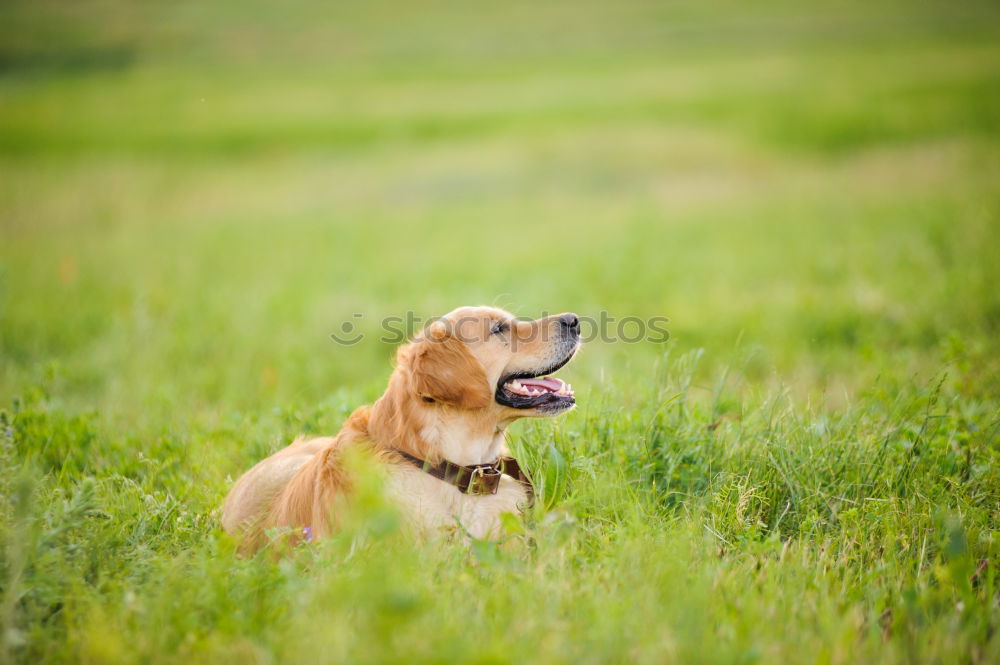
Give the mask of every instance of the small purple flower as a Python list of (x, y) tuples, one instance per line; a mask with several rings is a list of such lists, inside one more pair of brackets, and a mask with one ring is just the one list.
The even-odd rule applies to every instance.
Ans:
[(312, 528), (309, 526), (302, 528), (302, 533), (304, 537), (304, 542), (313, 542), (312, 532)]

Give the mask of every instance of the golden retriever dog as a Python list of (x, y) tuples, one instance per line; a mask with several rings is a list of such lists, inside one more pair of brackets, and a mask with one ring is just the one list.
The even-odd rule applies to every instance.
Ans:
[(240, 550), (249, 554), (268, 542), (268, 532), (291, 532), (293, 541), (324, 538), (336, 528), (338, 499), (350, 496), (352, 481), (343, 461), (349, 447), (370, 456), (384, 472), (387, 497), (398, 506), (407, 524), (420, 533), (457, 528), (476, 539), (495, 539), (501, 535), (501, 513), (519, 513), (534, 499), (530, 478), (505, 451), (505, 434), (510, 424), (523, 417), (555, 416), (575, 407), (573, 388), (559, 379), (548, 376), (570, 361), (580, 346), (579, 318), (571, 312), (527, 322), (494, 307), (461, 307), (430, 324), (409, 343), (400, 347), (386, 391), (374, 404), (354, 411), (336, 436), (298, 440), (254, 466), (238, 480), (223, 503), (222, 527), (241, 541)]

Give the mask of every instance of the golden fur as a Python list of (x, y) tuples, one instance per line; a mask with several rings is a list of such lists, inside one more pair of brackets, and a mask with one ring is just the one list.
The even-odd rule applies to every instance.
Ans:
[(562, 365), (572, 357), (579, 345), (579, 330), (575, 315), (552, 316), (534, 321), (520, 321), (504, 310), (486, 307), (459, 308), (437, 321), (397, 352), (396, 365), (384, 394), (372, 406), (355, 409), (336, 437), (300, 439), (254, 466), (236, 482), (223, 505), (223, 529), (241, 539), (241, 551), (250, 553), (266, 543), (267, 530), (285, 526), (298, 535), (307, 526), (315, 540), (327, 536), (337, 525), (337, 498), (350, 495), (351, 481), (341, 460), (348, 445), (361, 448), (388, 472), (387, 492), (400, 506), (409, 522), (419, 529), (434, 529), (458, 522), (474, 537), (498, 536), (500, 512), (517, 509), (525, 502), (524, 490), (515, 482), (502, 483), (500, 493), (490, 496), (470, 496), (404, 462), (394, 451), (402, 451), (435, 464), (444, 459), (462, 465), (489, 463), (503, 452), (504, 435), (509, 424), (520, 417), (550, 415), (572, 409), (572, 403), (556, 408), (518, 408), (498, 402), (494, 397), (502, 378), (513, 375), (534, 376)]

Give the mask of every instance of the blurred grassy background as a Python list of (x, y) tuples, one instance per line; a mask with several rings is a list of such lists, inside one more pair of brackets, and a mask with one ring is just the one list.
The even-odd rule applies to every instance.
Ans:
[[(519, 430), (515, 443), (526, 454), (550, 440), (582, 461), (568, 473), (567, 505), (587, 505), (576, 517), (614, 525), (639, 498), (610, 495), (612, 486), (673, 488), (696, 501), (719, 496), (718, 515), (750, 500), (709, 483), (721, 467), (745, 479), (762, 470), (761, 523), (775, 524), (788, 492), (815, 492), (816, 506), (796, 505), (785, 525), (824, 523), (843, 536), (830, 482), (861, 498), (900, 499), (899, 484), (866, 477), (789, 479), (788, 473), (851, 467), (840, 451), (855, 431), (874, 447), (885, 432), (857, 414), (912, 412), (943, 389), (962, 418), (942, 424), (942, 456), (959, 441), (986, 454), (976, 490), (935, 484), (912, 527), (914, 539), (933, 531), (938, 508), (952, 491), (984, 534), (996, 531), (996, 421), (1000, 411), (1000, 6), (993, 2), (779, 2), (237, 3), (6, 0), (0, 7), (0, 397), (22, 419), (11, 435), (9, 463), (45, 472), (38, 506), (55, 506), (96, 478), (105, 510), (134, 525), (146, 502), (121, 499), (120, 477), (204, 519), (188, 531), (138, 529), (125, 544), (97, 537), (73, 551), (107, 551), (110, 562), (89, 564), (95, 589), (69, 619), (46, 603), (10, 606), (5, 625), (34, 636), (27, 654), (82, 658), (92, 637), (143, 631), (115, 614), (130, 611), (97, 582), (106, 566), (174, 566), (178, 550), (211, 559), (210, 512), (226, 492), (226, 479), (301, 431), (333, 432), (348, 409), (380, 394), (393, 349), (376, 341), (383, 316), (440, 314), (460, 304), (498, 304), (524, 316), (569, 309), (588, 316), (669, 316), (670, 344), (592, 344), (562, 375), (577, 386), (582, 408), (561, 422)], [(785, 393), (802, 431), (795, 464), (703, 447), (706, 424), (738, 423)], [(918, 640), (895, 656), (963, 653), (989, 661), (974, 633), (930, 651)], [(587, 459), (621, 453), (626, 474), (589, 491)], [(661, 406), (687, 393), (708, 406), (661, 431)], [(165, 625), (177, 620), (146, 580), (124, 583), (130, 590)], [(81, 564), (69, 554), (28, 578), (61, 597), (56, 578)], [(722, 641), (747, 659), (792, 654), (759, 647), (738, 627)], [(356, 347), (336, 346), (328, 337), (357, 312), (367, 339)], [(655, 659), (701, 654), (700, 641), (678, 637), (673, 652), (657, 642), (639, 653)], [(131, 654), (182, 653), (189, 625)], [(815, 632), (828, 647), (853, 615), (840, 607)], [(733, 619), (694, 610), (690, 630), (715, 645), (711, 626)], [(277, 628), (248, 649), (265, 662), (292, 629)], [(198, 642), (238, 661), (242, 641)], [(595, 623), (571, 620), (549, 652)], [(918, 580), (937, 555), (933, 538), (912, 573)], [(926, 483), (964, 473), (926, 463)], [(844, 642), (839, 663), (873, 654)], [(983, 621), (996, 623), (996, 602), (980, 598)], [(261, 561), (241, 575), (280, 575)], [(859, 592), (877, 615), (884, 607), (859, 583)], [(233, 635), (265, 629), (234, 620)], [(602, 549), (582, 538), (581, 560)], [(295, 585), (267, 597), (280, 607)], [(695, 607), (711, 607), (710, 582)], [(499, 617), (521, 612), (513, 599)], [(473, 611), (484, 631), (497, 627)]]
[[(932, 355), (949, 336), (995, 339), (1000, 320), (996, 282), (1000, 81), (996, 66), (999, 10), (992, 4), (836, 3), (820, 11), (785, 2), (748, 9), (737, 3), (414, 4), (349, 6), (287, 3), (246, 8), (236, 3), (13, 3), (3, 7), (0, 194), (3, 223), (3, 393), (9, 395), (54, 358), (85, 404), (130, 413), (166, 397), (190, 400), (189, 407), (305, 398), (385, 372), (386, 348), (335, 349), (326, 336), (357, 311), (372, 332), (381, 318), (409, 310), (428, 317), (464, 303), (498, 303), (529, 317), (545, 309), (669, 318), (679, 345), (729, 351), (739, 338), (808, 386), (858, 379), (880, 354)], [(650, 351), (628, 346), (604, 370)]]

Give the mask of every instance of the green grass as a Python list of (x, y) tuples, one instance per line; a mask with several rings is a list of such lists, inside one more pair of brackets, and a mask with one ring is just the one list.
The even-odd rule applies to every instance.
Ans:
[[(375, 4), (103, 2), (7, 2), (0, 14), (0, 662), (257, 663), (331, 662), (992, 663), (1000, 661), (1000, 218), (1000, 11), (990, 3), (836, 2), (820, 9), (795, 3), (616, 2)], [(284, 558), (239, 559), (217, 524), (217, 508), (235, 476), (300, 433), (334, 433), (350, 410), (379, 396), (389, 372), (393, 346), (379, 341), (379, 320), (411, 311), (422, 317), (477, 303), (502, 305), (525, 317), (553, 311), (670, 318), (668, 344), (591, 342), (561, 375), (576, 387), (580, 408), (560, 420), (515, 424), (510, 445), (539, 481), (540, 505), (504, 543), (408, 542), (374, 486), (365, 488), (343, 533)], [(349, 349), (329, 340), (347, 319), (368, 335)]]

